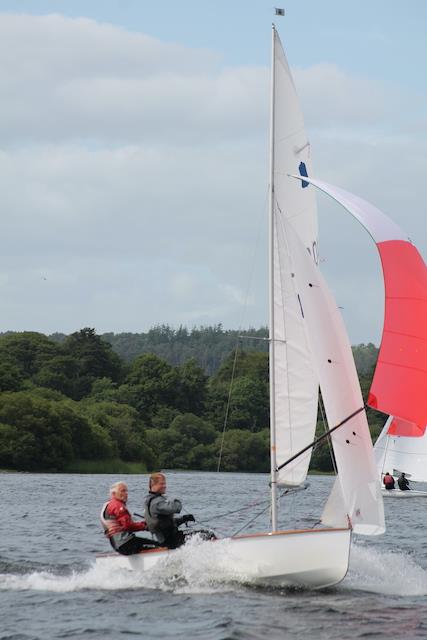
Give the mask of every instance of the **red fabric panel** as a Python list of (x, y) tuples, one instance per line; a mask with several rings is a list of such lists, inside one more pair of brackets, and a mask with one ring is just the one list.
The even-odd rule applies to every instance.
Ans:
[(421, 437), (424, 433), (424, 429), (419, 428), (416, 424), (394, 417), (388, 429), (387, 433), (392, 436), (417, 437)]
[(377, 244), (381, 259), (384, 276), (385, 290), (385, 314), (382, 340), (377, 364), (368, 400), (370, 406), (383, 412), (413, 423), (424, 433), (427, 423), (427, 271), (425, 263), (416, 248), (408, 242), (399, 240), (381, 242)]

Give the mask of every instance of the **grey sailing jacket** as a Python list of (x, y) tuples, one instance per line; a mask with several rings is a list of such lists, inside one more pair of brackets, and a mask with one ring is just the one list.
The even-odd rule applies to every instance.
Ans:
[(147, 524), (149, 531), (155, 535), (159, 543), (163, 543), (168, 536), (170, 532), (176, 529), (177, 525), (174, 518), (174, 514), (181, 512), (182, 504), (179, 499), (168, 500), (165, 496), (158, 493), (149, 492), (145, 498), (145, 507), (144, 518)]

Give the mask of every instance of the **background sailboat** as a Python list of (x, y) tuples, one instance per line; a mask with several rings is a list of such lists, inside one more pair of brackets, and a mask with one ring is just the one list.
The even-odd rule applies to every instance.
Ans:
[[(317, 266), (317, 222), (314, 192), (305, 179), (310, 170), (310, 147), (305, 133), (303, 120), (290, 71), (276, 30), (273, 25), (272, 38), (271, 151), (269, 236), (270, 258), (269, 280), (270, 300), (270, 386), (272, 531), (205, 542), (207, 554), (222, 548), (221, 562), (225, 562), (229, 570), (253, 582), (318, 588), (335, 584), (344, 578), (348, 568), (352, 532), (375, 535), (385, 530), (382, 499), (374, 461), (371, 438), (350, 345), (340, 313)], [(316, 425), (319, 382), (322, 392), (339, 475), (323, 515), (321, 527), (302, 530), (278, 530), (277, 499), (278, 487), (300, 486), (306, 478)], [(146, 570), (180, 550), (155, 549), (132, 556), (101, 554), (96, 560), (100, 563), (112, 562), (117, 566)], [(299, 184), (288, 175), (297, 171), (302, 178)]]
[(427, 490), (421, 490), (417, 488), (417, 483), (427, 483), (427, 431), (422, 432), (411, 423), (407, 423), (391, 416), (386, 422), (383, 429), (374, 446), (374, 452), (381, 479), (387, 471), (397, 478), (403, 470), (410, 483), (411, 491), (401, 491), (397, 489), (393, 491), (384, 491), (385, 496), (402, 498), (427, 497)]

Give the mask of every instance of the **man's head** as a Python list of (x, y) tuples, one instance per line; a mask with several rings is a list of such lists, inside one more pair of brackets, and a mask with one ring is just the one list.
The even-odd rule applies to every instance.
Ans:
[(166, 479), (164, 474), (160, 473), (154, 473), (150, 475), (149, 484), (149, 490), (154, 493), (164, 494), (166, 490)]
[(113, 484), (110, 489), (110, 495), (124, 502), (125, 503), (127, 502), (128, 494), (128, 488), (126, 483), (121, 481), (120, 481)]
[(405, 473), (403, 471), (401, 474), (402, 479), (403, 478), (405, 477)]

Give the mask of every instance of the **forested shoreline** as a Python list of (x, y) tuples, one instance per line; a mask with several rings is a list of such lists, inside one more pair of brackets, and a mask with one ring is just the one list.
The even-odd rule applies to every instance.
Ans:
[[(49, 336), (34, 332), (7, 333), (0, 335), (0, 468), (8, 470), (58, 472), (144, 472), (160, 468), (215, 471), (222, 442), (221, 471), (269, 471), (269, 411), (267, 333), (265, 328), (243, 332), (222, 330), (222, 326), (175, 330), (162, 325), (143, 334), (97, 334), (93, 328), (85, 328), (70, 335), (56, 334)], [(369, 344), (353, 347), (363, 393), (367, 393), (377, 355), (376, 346)], [(328, 444), (324, 444), (315, 451), (311, 466), (312, 470), (329, 471), (331, 466)], [(384, 421), (384, 415), (368, 411), (372, 435), (376, 436)], [(317, 433), (322, 433), (326, 427), (319, 419)], [(230, 388), (233, 367), (235, 380)]]

